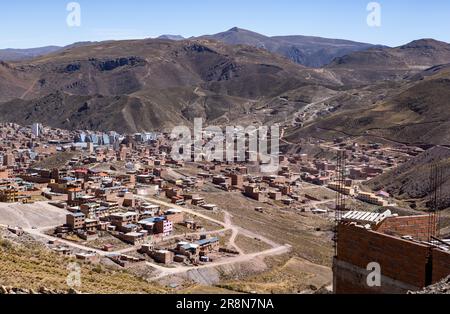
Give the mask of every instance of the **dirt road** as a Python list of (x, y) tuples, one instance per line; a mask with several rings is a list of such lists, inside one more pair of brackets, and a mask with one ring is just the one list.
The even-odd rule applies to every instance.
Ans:
[[(185, 273), (191, 270), (195, 270), (215, 267), (227, 265), (231, 264), (247, 262), (259, 257), (278, 255), (287, 253), (291, 250), (291, 246), (287, 245), (283, 245), (278, 247), (263, 251), (255, 253), (249, 254), (245, 254), (221, 260), (221, 261), (210, 263), (205, 265), (197, 266), (184, 266), (173, 268), (155, 267), (162, 272), (152, 280), (156, 280), (167, 276)], [(153, 267), (155, 266), (151, 263), (147, 263)]]
[[(188, 208), (186, 208), (152, 198), (141, 198), (147, 201), (164, 206), (179, 209), (192, 215), (200, 217), (223, 227), (223, 229), (205, 232), (195, 232), (188, 234), (191, 236), (203, 234), (208, 235), (216, 234), (232, 230), (232, 235), (229, 242), (240, 254), (236, 256), (222, 259), (218, 261), (199, 266), (179, 266), (171, 268), (148, 262), (147, 265), (159, 271), (159, 274), (153, 278), (155, 280), (167, 276), (184, 273), (192, 270), (216, 267), (229, 264), (246, 262), (259, 257), (271, 255), (283, 254), (291, 250), (290, 245), (281, 245), (269, 239), (250, 231), (234, 225), (232, 221), (232, 215), (225, 211), (224, 214), (224, 222), (217, 220)], [(33, 225), (28, 220), (22, 226), (26, 233), (47, 240), (55, 240), (69, 247), (79, 250), (93, 252), (103, 257), (113, 254), (122, 254), (136, 250), (137, 246), (111, 252), (107, 252), (100, 250), (91, 248), (87, 246), (45, 234), (45, 231), (56, 227), (57, 225), (49, 225), (51, 221), (47, 219), (40, 221), (33, 220)], [(271, 245), (271, 249), (256, 253), (246, 254), (236, 245), (235, 241), (238, 234), (259, 239)], [(187, 235), (175, 235), (164, 239), (167, 240), (176, 239), (185, 237)], [(2, 223), (0, 226), (7, 227), (7, 225), (16, 226), (19, 224)], [(65, 218), (65, 212), (60, 209), (54, 208), (56, 210), (63, 213)], [(61, 219), (62, 215), (56, 215), (57, 221)], [(36, 222), (40, 222), (38, 227), (34, 225)], [(17, 209), (17, 205), (12, 207)], [(19, 221), (15, 218), (14, 222)], [(47, 222), (46, 226), (43, 221)]]

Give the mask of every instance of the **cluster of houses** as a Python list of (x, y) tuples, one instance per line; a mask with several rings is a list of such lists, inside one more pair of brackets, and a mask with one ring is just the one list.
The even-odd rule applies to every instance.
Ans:
[(220, 252), (220, 246), (219, 239), (215, 237), (200, 236), (200, 239), (191, 242), (187, 241), (181, 241), (171, 248), (156, 248), (151, 244), (145, 244), (140, 247), (139, 253), (146, 254), (155, 260), (156, 262), (164, 264), (170, 264), (174, 262), (183, 263), (190, 263), (195, 264), (209, 262), (213, 261), (214, 254)]
[(57, 228), (55, 232), (60, 236), (70, 233), (75, 234), (86, 240), (92, 240), (97, 238), (100, 231), (108, 232), (123, 241), (129, 244), (135, 245), (146, 242), (151, 240), (155, 242), (171, 235), (174, 229), (175, 224), (196, 224), (192, 221), (185, 221), (184, 213), (180, 210), (176, 209), (170, 209), (162, 211), (158, 205), (154, 205), (147, 203), (142, 203), (135, 207), (127, 211), (123, 211), (116, 204), (97, 202), (83, 204), (75, 208), (70, 208), (75, 211), (67, 215), (66, 220), (66, 224)]
[[(66, 203), (68, 207), (80, 206), (95, 199), (107, 202), (118, 202), (120, 206), (130, 206), (131, 199), (124, 199), (124, 195), (128, 193), (143, 196), (154, 196), (165, 195), (173, 204), (182, 206), (188, 203), (208, 209), (216, 209), (215, 204), (207, 204), (205, 200), (193, 191), (202, 189), (205, 183), (209, 182), (226, 191), (240, 191), (246, 196), (260, 202), (277, 201), (290, 205), (306, 200), (301, 191), (301, 181), (333, 188), (336, 167), (332, 159), (318, 158), (304, 154), (293, 154), (280, 156), (280, 170), (275, 174), (268, 176), (255, 176), (252, 163), (228, 162), (200, 162), (197, 174), (190, 177), (169, 178), (168, 169), (182, 167), (185, 163), (170, 159), (171, 143), (167, 134), (149, 133), (140, 133), (123, 136), (115, 132), (82, 132), (45, 128), (38, 124), (28, 128), (13, 124), (0, 124), (0, 202), (28, 202), (41, 195), (54, 202)], [(419, 153), (418, 148), (402, 147), (384, 147), (380, 144), (374, 143), (363, 145), (347, 142), (342, 139), (336, 139), (333, 146), (347, 151), (347, 177), (355, 181), (364, 181), (383, 173), (386, 168), (392, 167)], [(64, 164), (57, 167), (39, 168), (32, 165), (60, 152), (70, 152), (71, 156)], [(370, 195), (363, 192), (356, 195), (358, 199), (383, 206), (385, 203), (382, 195)], [(91, 170), (93, 165), (101, 164), (110, 165), (109, 169)], [(122, 167), (118, 169), (117, 163), (121, 163)]]
[[(124, 267), (128, 265), (147, 261), (142, 255), (162, 264), (182, 263), (195, 265), (213, 261), (222, 255), (218, 253), (238, 254), (220, 247), (218, 237), (175, 235), (178, 225), (194, 231), (193, 235), (204, 228), (200, 223), (187, 216), (180, 206), (195, 207), (210, 211), (219, 211), (219, 206), (208, 202), (205, 192), (212, 188), (231, 193), (238, 193), (256, 202), (274, 204), (284, 207), (304, 209), (310, 203), (324, 200), (307, 192), (306, 183), (326, 187), (367, 203), (383, 207), (389, 205), (390, 195), (383, 191), (367, 192), (359, 187), (360, 183), (375, 177), (421, 153), (420, 148), (399, 145), (386, 147), (378, 143), (358, 144), (337, 138), (333, 143), (318, 140), (311, 144), (315, 147), (329, 148), (328, 157), (325, 151), (320, 154), (295, 153), (279, 156), (279, 170), (271, 174), (259, 173), (259, 163), (243, 162), (207, 161), (186, 163), (172, 159), (170, 155), (172, 144), (168, 134), (144, 133), (121, 135), (115, 132), (93, 132), (69, 131), (44, 127), (38, 124), (26, 127), (10, 123), (0, 124), (0, 202), (13, 203), (20, 202), (25, 203), (46, 199), (53, 205), (69, 211), (65, 224), (55, 229), (55, 233), (62, 238), (71, 239), (74, 235), (86, 241), (112, 236), (127, 244), (139, 247), (139, 257), (113, 253), (107, 256), (115, 263)], [(331, 152), (336, 149), (344, 150), (347, 156), (344, 183), (338, 183), (334, 157)], [(92, 252), (76, 252), (76, 257), (83, 260), (96, 261), (100, 257)], [(172, 206), (164, 208), (144, 199), (166, 199)], [(70, 254), (71, 250), (66, 246), (55, 244), (54, 250), (63, 254)], [(181, 174), (176, 170), (189, 165), (190, 175)], [(258, 203), (255, 211), (263, 214), (265, 209)], [(104, 244), (103, 251), (113, 251), (112, 245)], [(11, 229), (10, 232), (23, 233), (22, 229)], [(312, 208), (317, 212), (328, 211)], [(174, 238), (183, 240), (174, 243)]]
[[(408, 147), (390, 147), (375, 143), (362, 145), (337, 139), (332, 144), (319, 141), (315, 143), (345, 150), (347, 154), (346, 185), (340, 188), (335, 181), (336, 167), (332, 157), (320, 158), (304, 153), (280, 155), (280, 168), (275, 174), (259, 176), (253, 163), (235, 162), (205, 161), (191, 164), (198, 168), (193, 176), (172, 176), (176, 169), (184, 166), (184, 162), (170, 158), (171, 142), (167, 134), (149, 133), (140, 133), (123, 136), (115, 132), (84, 132), (45, 128), (38, 124), (30, 127), (24, 127), (14, 124), (0, 124), (0, 202), (31, 202), (40, 198), (45, 198), (55, 205), (72, 211), (74, 216), (67, 219), (67, 226), (59, 231), (77, 232), (88, 239), (95, 230), (116, 231), (125, 242), (136, 243), (153, 234), (170, 235), (172, 222), (153, 205), (137, 204), (137, 197), (165, 197), (176, 206), (192, 205), (209, 210), (217, 210), (218, 206), (207, 202), (198, 192), (207, 184), (211, 184), (224, 191), (241, 193), (245, 196), (261, 203), (276, 202), (285, 206), (294, 206), (316, 200), (302, 190), (302, 181), (327, 187), (333, 190), (343, 189), (343, 193), (368, 203), (383, 206), (388, 204), (389, 195), (385, 192), (368, 193), (358, 189), (357, 183), (381, 175), (388, 167), (393, 167), (420, 153), (420, 149)], [(59, 165), (35, 166), (58, 153), (65, 153), (68, 157)]]
[(358, 186), (352, 186), (352, 180), (345, 180), (343, 185), (336, 182), (330, 182), (327, 187), (335, 191), (340, 192), (345, 195), (354, 197), (359, 200), (366, 203), (383, 207), (388, 206), (389, 202), (390, 194), (384, 191), (379, 191), (375, 193), (366, 192), (359, 190)]

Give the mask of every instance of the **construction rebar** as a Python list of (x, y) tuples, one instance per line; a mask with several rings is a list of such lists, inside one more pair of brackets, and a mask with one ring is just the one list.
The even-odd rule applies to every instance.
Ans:
[(434, 238), (440, 238), (440, 210), (442, 199), (443, 170), (441, 166), (437, 163), (432, 163), (430, 171), (430, 191), (429, 208), (428, 235), (428, 239), (430, 243)]
[(337, 256), (338, 242), (338, 227), (342, 217), (343, 213), (346, 209), (346, 198), (344, 192), (345, 184), (346, 162), (346, 155), (345, 151), (338, 151), (336, 158), (336, 170), (335, 168), (337, 188), (336, 190), (335, 209), (335, 217), (334, 236), (334, 240), (335, 256)]

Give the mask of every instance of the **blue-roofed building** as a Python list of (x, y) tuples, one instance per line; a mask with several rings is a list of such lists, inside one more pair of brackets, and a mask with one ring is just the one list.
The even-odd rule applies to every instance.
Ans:
[(214, 238), (202, 239), (195, 242), (195, 243), (202, 247), (208, 245), (213, 244), (220, 241), (219, 240), (217, 237), (212, 237)]
[(167, 217), (161, 216), (157, 217), (153, 217), (155, 223), (156, 222), (163, 221), (167, 219), (165, 218)]
[(214, 237), (210, 238), (202, 237), (201, 239), (193, 243), (187, 242), (179, 242), (175, 250), (177, 254), (180, 254), (186, 256), (191, 260), (195, 260), (198, 261), (201, 256), (206, 256), (210, 253), (219, 250), (220, 243), (218, 238)]

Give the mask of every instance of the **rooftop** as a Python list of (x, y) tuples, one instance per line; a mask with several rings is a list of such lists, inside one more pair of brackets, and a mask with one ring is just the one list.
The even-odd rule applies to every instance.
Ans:
[(341, 221), (350, 222), (354, 222), (367, 225), (367, 224), (371, 225), (375, 225), (378, 224), (387, 218), (390, 217), (397, 216), (394, 214), (392, 214), (390, 210), (388, 210), (383, 213), (377, 213), (357, 211), (350, 211), (346, 213), (342, 216)]

